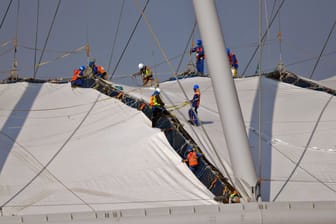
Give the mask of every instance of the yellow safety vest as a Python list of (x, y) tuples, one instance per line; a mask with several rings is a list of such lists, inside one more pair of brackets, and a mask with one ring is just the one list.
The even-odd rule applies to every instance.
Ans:
[(155, 95), (153, 95), (150, 97), (149, 104), (152, 106), (160, 106), (160, 104), (158, 103), (156, 98)]

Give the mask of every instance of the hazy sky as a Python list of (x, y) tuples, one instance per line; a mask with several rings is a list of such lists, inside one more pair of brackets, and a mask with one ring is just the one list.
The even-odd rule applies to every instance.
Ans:
[[(107, 69), (110, 55), (114, 52), (109, 72), (116, 71), (112, 81), (134, 85), (141, 84), (140, 80), (132, 80), (129, 75), (137, 71), (137, 64), (142, 62), (151, 66), (159, 64), (152, 69), (161, 82), (172, 75), (172, 68), (167, 65), (145, 21), (141, 20), (119, 65), (116, 65), (136, 23), (140, 14), (137, 4), (144, 6), (145, 1), (124, 0), (63, 0), (61, 4), (43, 56), (40, 62), (49, 62), (39, 68), (36, 77), (43, 79), (59, 77), (71, 77), (73, 69), (87, 62), (85, 49), (63, 58), (61, 56), (82, 46), (89, 42), (91, 56), (96, 58), (97, 62)], [(280, 60), (280, 45), (276, 35), (280, 30), (282, 34), (282, 59), (288, 70), (303, 76), (309, 77), (335, 20), (336, 0), (285, 0), (280, 12), (280, 16), (276, 18), (266, 40), (263, 50), (262, 69), (266, 71), (272, 71)], [(13, 41), (17, 33), (18, 44), (17, 53), (19, 76), (33, 77), (37, 16), (37, 6), (38, 0), (13, 0), (0, 32), (0, 79), (6, 79), (14, 58)], [(159, 41), (164, 52), (171, 60), (175, 72), (180, 61), (183, 51), (191, 34), (195, 18), (192, 0), (150, 0), (145, 12), (149, 23)], [(225, 45), (236, 53), (239, 63), (239, 72), (243, 71), (258, 43), (258, 0), (217, 0), (216, 4), (224, 35)], [(37, 40), (37, 56), (35, 60), (39, 60), (59, 0), (40, 0)], [(336, 35), (334, 31), (331, 35), (322, 57), (312, 78), (318, 80), (335, 75), (336, 65)], [(263, 31), (280, 4), (281, 0), (263, 0)], [(0, 18), (3, 19), (10, 0), (1, 0), (0, 5)], [(254, 75), (257, 65), (257, 56), (247, 70), (246, 75)], [(184, 57), (180, 71), (184, 70), (190, 58), (189, 53)], [(193, 37), (194, 42), (200, 38), (199, 31), (197, 27)], [(118, 34), (116, 30), (120, 18), (120, 24)], [(116, 44), (113, 49), (114, 39)]]

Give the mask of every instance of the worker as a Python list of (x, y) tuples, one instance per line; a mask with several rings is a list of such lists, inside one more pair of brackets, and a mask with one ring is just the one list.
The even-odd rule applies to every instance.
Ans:
[(103, 66), (97, 65), (96, 64), (97, 69), (97, 73), (96, 76), (100, 77), (106, 80), (108, 79), (108, 75)]
[(142, 64), (144, 63), (139, 63), (138, 66), (139, 71), (133, 74), (132, 76), (134, 77), (138, 75), (140, 75), (142, 76), (143, 86), (147, 87), (152, 86), (153, 82), (153, 75), (151, 70), (149, 66)]
[(71, 81), (71, 85), (72, 87), (83, 86), (83, 82), (82, 78), (85, 68), (85, 66), (80, 66), (79, 68), (74, 70), (73, 73), (73, 75)]
[(105, 67), (99, 66), (101, 65), (96, 64), (96, 60), (93, 58), (91, 58), (88, 65), (84, 75), (89, 77), (93, 75), (95, 77), (99, 77), (105, 79), (109, 78), (108, 77), (107, 73), (104, 68)]
[(188, 166), (193, 173), (195, 173), (196, 170), (199, 163), (199, 159), (202, 155), (194, 150), (192, 147), (189, 147), (187, 150), (187, 158), (183, 160), (182, 161), (188, 164)]
[(164, 105), (165, 105), (160, 96), (160, 89), (158, 88), (156, 88), (152, 95), (151, 95), (149, 104), (152, 106), (152, 127), (156, 127), (156, 123), (158, 119), (159, 119), (161, 115), (167, 113), (167, 112), (164, 107)]
[(191, 105), (191, 107), (188, 112), (189, 116), (189, 122), (194, 125), (199, 126), (200, 124), (199, 120), (198, 119), (198, 110), (200, 103), (200, 89), (198, 84), (195, 84), (193, 87), (194, 93), (193, 97), (190, 101)]
[(95, 63), (96, 63), (96, 60), (93, 58), (91, 58), (87, 67), (86, 72), (85, 70), (86, 75), (90, 75), (88, 76), (94, 75), (94, 76), (98, 73), (98, 69)]
[(238, 71), (238, 61), (236, 56), (233, 52), (232, 53), (228, 47), (226, 50), (230, 65), (232, 74), (233, 77), (237, 77)]
[(190, 52), (191, 53), (195, 52), (196, 54), (196, 66), (197, 72), (201, 75), (205, 74), (204, 73), (204, 62), (205, 56), (203, 47), (202, 42), (202, 40), (197, 40), (196, 44), (197, 46), (191, 49)]
[(235, 190), (230, 194), (229, 198), (230, 196), (230, 200), (229, 203), (240, 203), (240, 194)]

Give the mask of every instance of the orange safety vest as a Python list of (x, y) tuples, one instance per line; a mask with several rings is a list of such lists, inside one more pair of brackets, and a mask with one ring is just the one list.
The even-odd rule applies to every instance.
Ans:
[(150, 106), (160, 106), (160, 105), (157, 100), (156, 95), (152, 95), (150, 98), (149, 102)]
[(155, 98), (154, 95), (152, 95), (149, 100), (149, 104), (150, 106), (154, 106), (155, 102)]
[(196, 103), (197, 107), (199, 107), (201, 100), (201, 94), (199, 90), (196, 90), (195, 93), (196, 97), (197, 95), (197, 99)]
[(79, 76), (81, 71), (79, 69), (75, 69), (73, 73), (72, 80), (73, 81), (77, 80)]
[(189, 153), (187, 157), (189, 165), (189, 166), (193, 166), (191, 167), (198, 165), (198, 161), (197, 154), (195, 151), (193, 151)]
[(105, 71), (103, 67), (99, 65), (95, 65), (97, 66), (97, 70), (99, 74), (103, 74)]

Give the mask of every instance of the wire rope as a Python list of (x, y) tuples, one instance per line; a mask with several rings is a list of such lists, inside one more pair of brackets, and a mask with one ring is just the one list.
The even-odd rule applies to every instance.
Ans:
[[(39, 60), (38, 65), (41, 63), (42, 59), (43, 56), (49, 39), (53, 26), (55, 22), (56, 18), (61, 2), (61, 0), (59, 0), (53, 17), (51, 25), (49, 29), (47, 37), (42, 50)], [(38, 73), (39, 66), (37, 66), (36, 70), (34, 70), (33, 80), (34, 79), (36, 78), (37, 71)]]
[(90, 16), (89, 11), (89, 0), (87, 0), (86, 3), (86, 29), (85, 33), (86, 43), (86, 51), (87, 61), (89, 62), (90, 53), (89, 36), (89, 14)]
[(197, 22), (195, 19), (191, 33), (191, 35), (190, 35), (185, 48), (182, 55), (180, 59), (180, 61), (176, 69), (176, 74), (177, 74), (180, 68), (184, 58), (184, 56), (186, 53), (189, 46), (190, 42), (192, 39), (195, 32), (196, 26), (197, 26)]
[[(71, 193), (86, 205), (93, 211), (95, 210), (84, 200), (77, 194), (67, 186), (49, 170), (46, 167), (46, 172), (48, 173), (59, 183), (67, 190)], [(19, 143), (14, 139), (10, 136), (1, 131), (0, 132), (1, 134), (5, 136), (16, 144), (21, 148), (29, 155), (30, 155), (33, 160), (38, 163), (39, 166), (44, 167), (43, 163), (36, 158), (28, 149)], [(2, 209), (5, 206), (1, 206)]]
[[(111, 81), (124, 55), (135, 32), (138, 26), (138, 25), (140, 22), (143, 14), (140, 14), (140, 15), (136, 23), (136, 24), (133, 29), (130, 36), (129, 37), (127, 42), (121, 54), (109, 79)], [(145, 11), (149, 3), (149, 0), (147, 0), (144, 7), (143, 6), (142, 12), (146, 12)]]
[(321, 51), (317, 60), (315, 64), (312, 72), (310, 76), (309, 75), (309, 79), (311, 79), (316, 69), (322, 55), (328, 43), (332, 33), (334, 29), (336, 24), (336, 20), (335, 20), (326, 40)]
[[(262, 41), (263, 41), (272, 25), (279, 12), (285, 1), (286, 0), (282, 0), (282, 1), (279, 6), (276, 12), (268, 26), (262, 37)], [(245, 77), (245, 72), (246, 74), (247, 69), (251, 63), (257, 52), (259, 48), (259, 44), (254, 51), (250, 59), (244, 69), (242, 73), (242, 77)]]
[[(11, 197), (0, 206), (0, 211), (4, 207), (9, 203), (21, 193), (41, 175), (60, 153), (65, 147), (79, 129), (87, 118), (100, 98), (101, 94), (99, 94), (96, 99), (96, 100), (92, 105), (85, 116), (84, 116), (82, 120), (73, 131), (69, 136), (58, 150), (49, 160), (37, 174), (29, 181), (19, 190)], [(89, 207), (94, 211), (94, 210), (90, 205), (86, 204)]]
[[(143, 11), (141, 13), (148, 28), (156, 44), (167, 63), (172, 72), (175, 77), (178, 84), (185, 98), (189, 103), (188, 97), (184, 89), (177, 76), (177, 74), (176, 71), (175, 73), (172, 65), (170, 62), (168, 57), (165, 52), (161, 46), (160, 42), (157, 36), (153, 30), (152, 27)], [(213, 147), (215, 154), (217, 157), (220, 163), (230, 180), (232, 185), (234, 186), (234, 183), (231, 178), (226, 168), (215, 149), (213, 144), (203, 125), (201, 125), (202, 131), (205, 133), (206, 137), (209, 141), (211, 146)], [(140, 12), (141, 8), (137, 0), (135, 0), (135, 2)], [(194, 31), (194, 27), (193, 30), (192, 34), (189, 39), (189, 43), (191, 39)], [(167, 95), (163, 93), (166, 97)]]
[(314, 126), (310, 136), (304, 150), (301, 155), (295, 166), (287, 179), (273, 199), (272, 201), (275, 202), (283, 190), (287, 185), (292, 177), (299, 166), (303, 158), (306, 153), (309, 146), (317, 128), (320, 121), (327, 107), (333, 98), (333, 96), (330, 96), (328, 100), (322, 109)]
[(19, 24), (19, 20), (20, 4), (20, 0), (18, 0), (17, 6), (16, 25), (16, 30), (14, 44), (14, 49), (13, 68), (16, 69), (16, 63), (17, 65), (16, 58), (17, 50), (18, 34)]
[[(305, 62), (313, 60), (317, 58), (319, 56), (316, 56), (312, 57), (305, 59), (293, 62), (294, 63), (290, 63), (286, 64), (286, 67), (291, 66), (297, 65), (298, 64), (305, 63)], [(322, 56), (327, 56), (331, 55), (336, 54), (336, 51), (332, 51), (332, 52), (327, 53), (321, 56), (324, 57)]]
[(10, 0), (10, 1), (8, 5), (5, 13), (1, 21), (0, 27), (0, 31), (4, 23), (5, 19), (6, 18), (11, 5), (13, 1), (14, 0)]
[(38, 39), (38, 35), (39, 29), (38, 31), (39, 23), (39, 18), (40, 0), (37, 0), (37, 10), (36, 21), (36, 25), (35, 42), (34, 58), (34, 62), (33, 66), (34, 66), (33, 70), (34, 74), (36, 74), (37, 64), (36, 65), (37, 55), (37, 47)]
[(118, 37), (119, 29), (121, 23), (121, 19), (123, 14), (125, 2), (125, 0), (122, 0), (122, 4), (120, 12), (117, 26), (116, 31), (113, 42), (111, 52), (109, 59), (109, 61), (107, 70), (109, 73), (110, 69), (112, 60), (114, 53), (114, 51), (116, 43), (117, 37)]

